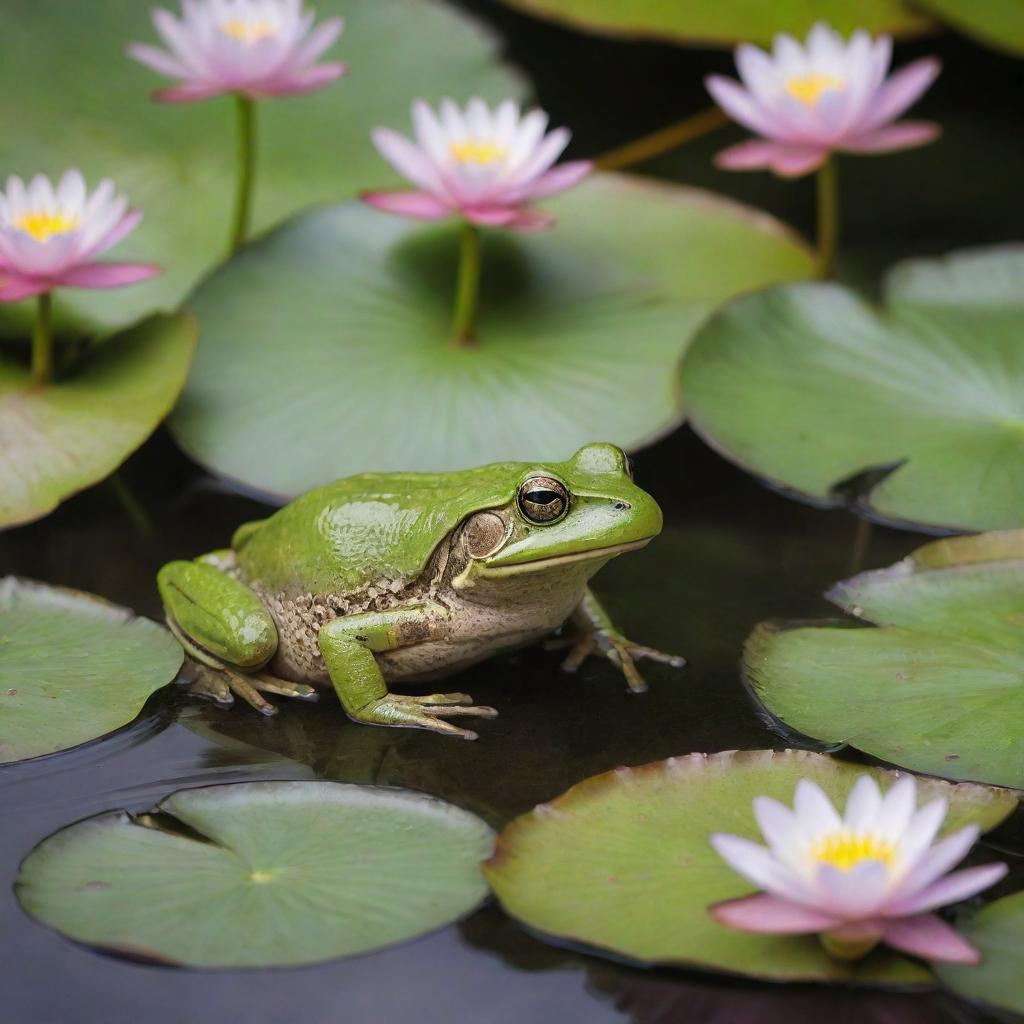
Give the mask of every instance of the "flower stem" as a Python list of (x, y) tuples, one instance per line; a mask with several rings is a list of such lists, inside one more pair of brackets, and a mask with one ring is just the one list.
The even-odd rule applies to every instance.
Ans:
[(823, 279), (834, 278), (839, 228), (839, 198), (836, 159), (834, 155), (830, 155), (820, 167), (817, 177), (817, 222), (819, 265), (819, 276)]
[(711, 107), (660, 130), (607, 152), (595, 160), (597, 166), (605, 170), (617, 169), (643, 162), (670, 151), (726, 125), (729, 119), (718, 107)]
[(460, 241), (459, 263), (453, 325), (453, 342), (456, 347), (467, 347), (475, 344), (475, 332), (477, 305), (481, 272), (480, 241), (480, 231), (473, 223), (465, 222), (463, 226)]
[(237, 152), (237, 179), (235, 203), (230, 243), (229, 255), (233, 255), (245, 242), (248, 237), (255, 166), (255, 106), (253, 100), (236, 94)]
[(53, 344), (51, 318), (52, 308), (52, 301), (50, 292), (43, 292), (38, 296), (32, 337), (31, 358), (31, 382), (39, 386), (47, 383), (52, 379), (53, 363)]

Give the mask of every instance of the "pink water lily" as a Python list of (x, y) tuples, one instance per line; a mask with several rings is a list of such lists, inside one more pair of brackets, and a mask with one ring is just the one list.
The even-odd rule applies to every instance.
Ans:
[(104, 179), (90, 196), (83, 175), (75, 168), (65, 172), (55, 189), (48, 178), (39, 174), (26, 185), (20, 177), (10, 176), (0, 197), (0, 302), (14, 302), (51, 291), (55, 287), (112, 288), (139, 282), (159, 273), (159, 268), (151, 264), (100, 262), (97, 257), (118, 243), (138, 225), (143, 212), (129, 209), (126, 198), (117, 194), (113, 182)]
[(705, 86), (725, 113), (760, 137), (725, 149), (715, 160), (722, 167), (738, 170), (769, 168), (781, 176), (799, 177), (817, 169), (831, 152), (876, 153), (918, 146), (937, 137), (939, 126), (925, 122), (895, 122), (927, 89), (941, 70), (937, 58), (920, 58), (887, 78), (892, 52), (892, 39), (886, 35), (873, 40), (866, 31), (855, 31), (848, 42), (827, 26), (819, 23), (811, 30), (804, 45), (786, 33), (776, 36), (771, 54), (749, 44), (736, 48), (735, 59), (742, 83), (720, 75), (708, 76)]
[(346, 69), (342, 63), (315, 63), (343, 30), (342, 18), (330, 18), (314, 29), (315, 13), (304, 9), (302, 0), (182, 0), (182, 18), (162, 9), (153, 10), (153, 23), (168, 49), (133, 42), (128, 54), (157, 72), (179, 81), (177, 85), (157, 92), (157, 98), (167, 102), (190, 102), (230, 92), (249, 99), (300, 94), (319, 89), (343, 75)]
[(461, 110), (451, 99), (442, 100), (438, 114), (424, 101), (414, 101), (412, 108), (415, 141), (384, 127), (373, 131), (373, 140), (378, 150), (417, 189), (365, 193), (363, 199), (380, 210), (429, 221), (458, 215), (472, 224), (524, 232), (546, 228), (554, 222), (553, 217), (531, 208), (530, 203), (576, 185), (592, 168), (590, 161), (574, 161), (552, 166), (570, 141), (570, 132), (563, 127), (547, 132), (548, 115), (537, 108), (523, 115), (515, 101), (505, 100), (492, 111), (482, 99), (474, 98)]
[(940, 797), (917, 809), (914, 777), (903, 774), (883, 796), (873, 778), (862, 774), (854, 785), (842, 818), (823, 791), (812, 781), (802, 780), (797, 784), (793, 810), (768, 797), (756, 797), (752, 807), (768, 847), (734, 835), (713, 834), (711, 845), (728, 864), (763, 892), (717, 905), (710, 910), (719, 923), (745, 931), (785, 935), (820, 934), (827, 949), (840, 957), (852, 959), (864, 955), (879, 942), (927, 959), (973, 964), (981, 959), (977, 950), (934, 913), (935, 909), (968, 898), (995, 883), (1007, 873), (1006, 864), (994, 863), (948, 873), (967, 853), (980, 833), (973, 824), (933, 843), (947, 812), (947, 802)]

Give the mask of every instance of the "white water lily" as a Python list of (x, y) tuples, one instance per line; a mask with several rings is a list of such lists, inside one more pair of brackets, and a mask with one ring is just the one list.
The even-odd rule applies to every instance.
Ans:
[(998, 862), (948, 873), (967, 853), (980, 833), (973, 824), (934, 843), (947, 811), (947, 802), (940, 797), (917, 809), (915, 778), (903, 774), (883, 796), (873, 778), (864, 774), (855, 782), (842, 817), (819, 786), (805, 778), (797, 784), (793, 810), (767, 796), (754, 799), (753, 810), (768, 847), (734, 835), (716, 834), (711, 837), (713, 847), (731, 867), (763, 891), (752, 896), (715, 905), (710, 911), (719, 922), (739, 930), (776, 934), (821, 934), (825, 945), (834, 955), (852, 959), (863, 955), (880, 942), (927, 959), (977, 964), (979, 952), (931, 911), (974, 895), (1004, 877), (1007, 866)]

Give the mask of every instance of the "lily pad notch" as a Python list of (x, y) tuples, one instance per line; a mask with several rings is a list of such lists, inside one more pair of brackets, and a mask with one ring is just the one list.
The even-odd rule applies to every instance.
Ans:
[(177, 791), (141, 817), (115, 811), (78, 822), (45, 839), (23, 862), (14, 888), (28, 914), (71, 939), (118, 954), (171, 965), (221, 969), (303, 965), (378, 950), (431, 932), (470, 913), (488, 894), (479, 864), (493, 848), (493, 831), (476, 816), (430, 796), (410, 791), (328, 782), (259, 782), (230, 784)]
[(938, 776), (1024, 789), (1024, 648), (1020, 621), (1024, 608), (1024, 529), (950, 538), (928, 544), (889, 568), (866, 572), (838, 584), (825, 596), (859, 622), (761, 623), (745, 642), (743, 670), (757, 700), (783, 727), (825, 744), (848, 744), (884, 761)]

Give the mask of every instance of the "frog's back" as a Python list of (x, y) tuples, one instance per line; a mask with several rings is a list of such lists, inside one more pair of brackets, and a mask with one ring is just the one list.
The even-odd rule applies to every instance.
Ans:
[(374, 583), (398, 588), (416, 579), (426, 567), (436, 546), (468, 515), (485, 508), (496, 507), (510, 500), (509, 484), (525, 466), (509, 462), (456, 473), (405, 473), (363, 474), (347, 478), (303, 494), (266, 520), (241, 526), (232, 540), (243, 576), (279, 593), (353, 594)]

